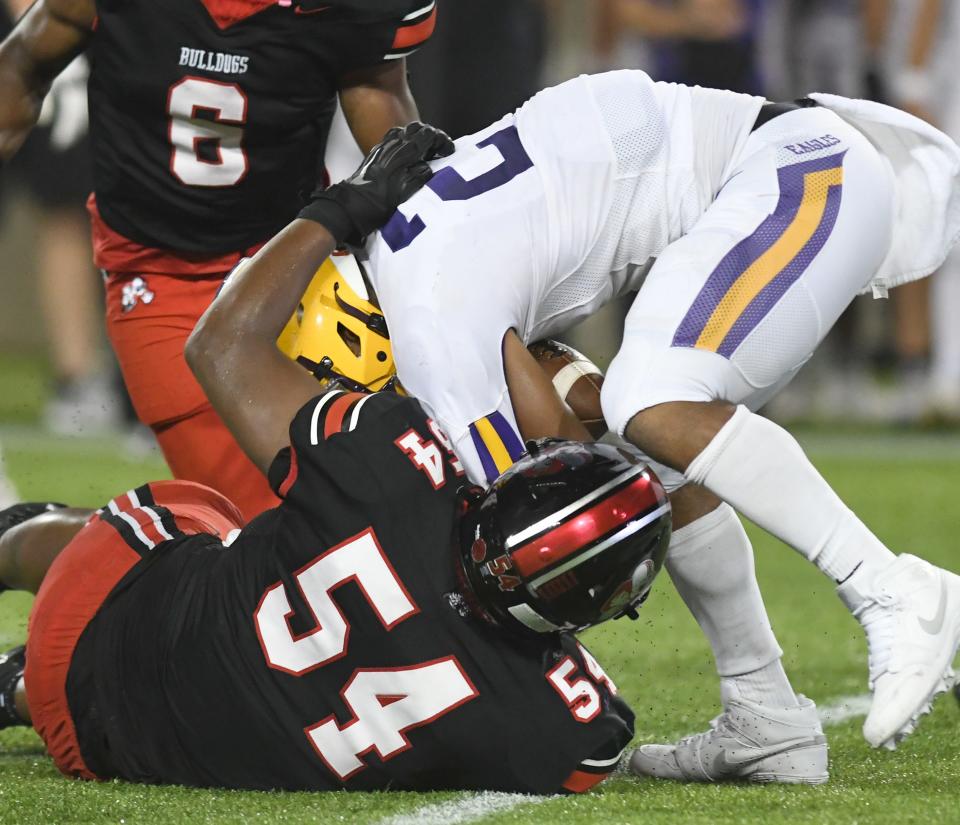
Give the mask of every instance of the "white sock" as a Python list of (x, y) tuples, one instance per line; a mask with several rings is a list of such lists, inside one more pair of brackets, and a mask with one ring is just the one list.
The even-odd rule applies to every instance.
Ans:
[(666, 561), (666, 567), (679, 593), (709, 640), (719, 675), (736, 686), (735, 694), (763, 702), (786, 707), (796, 703), (796, 698), (780, 662), (782, 652), (773, 633), (756, 580), (752, 547), (739, 519), (729, 504), (721, 504), (717, 509), (674, 532)]
[(703, 451), (692, 461), (685, 474), (689, 480), (700, 483), (752, 521), (795, 549), (837, 582), (842, 582), (861, 566), (870, 575), (888, 565), (896, 558), (841, 500), (810, 462), (795, 439), (784, 429), (740, 406)]
[(721, 679), (721, 696), (724, 707), (727, 707), (731, 699), (745, 699), (754, 703), (776, 707), (799, 707), (799, 702), (790, 684), (781, 662), (779, 658), (769, 664), (751, 673)]

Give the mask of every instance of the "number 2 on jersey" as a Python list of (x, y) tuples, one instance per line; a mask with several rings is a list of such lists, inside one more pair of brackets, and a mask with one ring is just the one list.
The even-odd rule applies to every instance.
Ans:
[[(532, 167), (533, 163), (523, 146), (516, 125), (511, 125), (493, 134), (476, 144), (477, 148), (494, 147), (501, 153), (502, 161), (497, 166), (471, 180), (465, 180), (453, 166), (445, 167), (437, 172), (426, 185), (444, 201), (462, 201), (484, 194), (506, 184), (518, 175)], [(397, 252), (409, 246), (427, 226), (419, 215), (408, 218), (397, 210), (381, 231), (381, 235), (392, 251)]]
[[(228, 187), (238, 184), (247, 173), (248, 160), (242, 145), (243, 128), (247, 115), (247, 97), (237, 84), (186, 76), (171, 87), (168, 98), (167, 113), (170, 119), (168, 134), (172, 148), (171, 171), (176, 178), (186, 185), (209, 187)], [(211, 117), (198, 117), (200, 112), (210, 113)]]
[[(350, 626), (330, 593), (345, 583), (354, 581), (387, 631), (416, 614), (419, 610), (384, 554), (371, 528), (326, 552), (295, 574), (296, 583), (317, 626), (303, 634), (295, 634), (288, 623), (293, 611), (282, 581), (267, 589), (254, 613), (255, 627), (267, 662), (273, 668), (298, 677), (347, 654)], [(332, 715), (305, 730), (307, 737), (322, 760), (343, 782), (365, 766), (360, 756), (374, 748), (383, 761), (411, 747), (404, 732), (433, 721), (479, 695), (454, 656), (401, 668), (357, 668), (340, 693), (354, 718), (341, 727)]]

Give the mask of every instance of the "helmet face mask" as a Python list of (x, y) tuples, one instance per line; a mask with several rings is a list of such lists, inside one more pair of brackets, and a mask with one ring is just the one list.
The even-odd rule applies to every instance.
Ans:
[(352, 254), (344, 253), (332, 256), (319, 269), (305, 292), (297, 311), (288, 323), (278, 340), (278, 347), (288, 356), (312, 372), (322, 384), (334, 380), (353, 391), (376, 391), (392, 386), (396, 381), (394, 360), (386, 322), (380, 310), (370, 301), (361, 265)]
[(480, 502), (469, 509), (461, 525), (460, 558), (464, 580), (487, 618), (505, 629), (538, 633), (562, 630), (579, 630), (622, 615), (635, 615), (635, 609), (642, 603), (663, 563), (670, 537), (670, 507), (663, 489), (653, 473), (633, 457), (610, 445), (548, 441), (540, 443), (496, 480)]

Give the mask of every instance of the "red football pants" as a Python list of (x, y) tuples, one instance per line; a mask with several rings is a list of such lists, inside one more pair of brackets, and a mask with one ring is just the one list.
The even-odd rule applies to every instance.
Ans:
[[(68, 776), (97, 778), (84, 762), (67, 696), (67, 682), (72, 659), (81, 635), (115, 587), (144, 554), (164, 543), (156, 527), (157, 512), (153, 505), (169, 510), (178, 532), (190, 535), (210, 533), (226, 542), (231, 532), (240, 527), (240, 514), (231, 502), (212, 490), (182, 481), (163, 481), (150, 484), (112, 500), (122, 518), (139, 527), (142, 541), (134, 536), (131, 544), (113, 525), (109, 509), (96, 513), (58, 555), (45, 576), (31, 610), (27, 642), (29, 650), (24, 679), (33, 726), (43, 740), (58, 769)], [(149, 494), (149, 509), (142, 506)]]
[(227, 272), (209, 275), (181, 277), (157, 273), (112, 273), (106, 277), (106, 327), (138, 419), (153, 429), (174, 478), (202, 483), (224, 494), (239, 507), (246, 521), (279, 503), (262, 474), (246, 456), (210, 404), (185, 361), (184, 346), (197, 321), (215, 297)]

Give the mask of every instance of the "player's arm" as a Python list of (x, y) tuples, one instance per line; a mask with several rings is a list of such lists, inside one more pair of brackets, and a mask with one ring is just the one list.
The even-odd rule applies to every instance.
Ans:
[(346, 58), (353, 66), (340, 78), (339, 93), (342, 110), (353, 135), (363, 152), (367, 152), (391, 127), (404, 125), (418, 118), (418, 111), (407, 82), (406, 57), (427, 42), (435, 28), (437, 17), (437, 3), (433, 0), (407, 0), (401, 12), (395, 18), (372, 21), (362, 26), (363, 36)]
[(96, 12), (94, 0), (39, 0), (24, 15), (0, 46), (0, 161), (7, 161), (15, 154), (36, 122), (45, 96), (53, 80), (86, 46), (92, 35)]
[(553, 437), (592, 442), (592, 436), (576, 416), (562, 401), (550, 377), (513, 330), (508, 330), (501, 342), (501, 349), (504, 381), (499, 388), (501, 395), (499, 405), (481, 418), (468, 423), (467, 428), (460, 433), (455, 420), (451, 425), (443, 409), (437, 412), (440, 426), (455, 433), (453, 446), (470, 480), (478, 484), (490, 483), (523, 454), (525, 441), (546, 437)]
[(587, 429), (560, 398), (551, 379), (513, 330), (509, 330), (503, 338), (503, 356), (506, 381), (516, 421), (523, 441), (544, 437), (554, 437), (582, 441), (593, 441)]
[(248, 457), (265, 473), (277, 452), (286, 445), (289, 424), (298, 409), (319, 392), (316, 380), (300, 366), (285, 357), (274, 344), (319, 265), (336, 249), (337, 239), (324, 225), (308, 220), (296, 219), (272, 239), (253, 259), (234, 272), (227, 285), (200, 320), (186, 344), (185, 357), (211, 403)]
[(391, 127), (403, 125), (418, 119), (417, 107), (408, 85), (405, 59), (400, 59), (372, 67), (352, 72), (343, 78), (339, 95), (344, 115), (354, 137), (363, 152), (369, 151)]
[(319, 392), (315, 378), (279, 351), (275, 343), (317, 269), (342, 240), (358, 240), (386, 222), (396, 207), (429, 180), (431, 173), (425, 161), (453, 151), (452, 141), (443, 133), (418, 123), (393, 131), (370, 153), (354, 176), (326, 190), (318, 190), (298, 218), (271, 240), (255, 257), (240, 268), (200, 320), (187, 342), (184, 355), (211, 403), (246, 453), (265, 474), (277, 452), (288, 444), (288, 427), (298, 410)]

